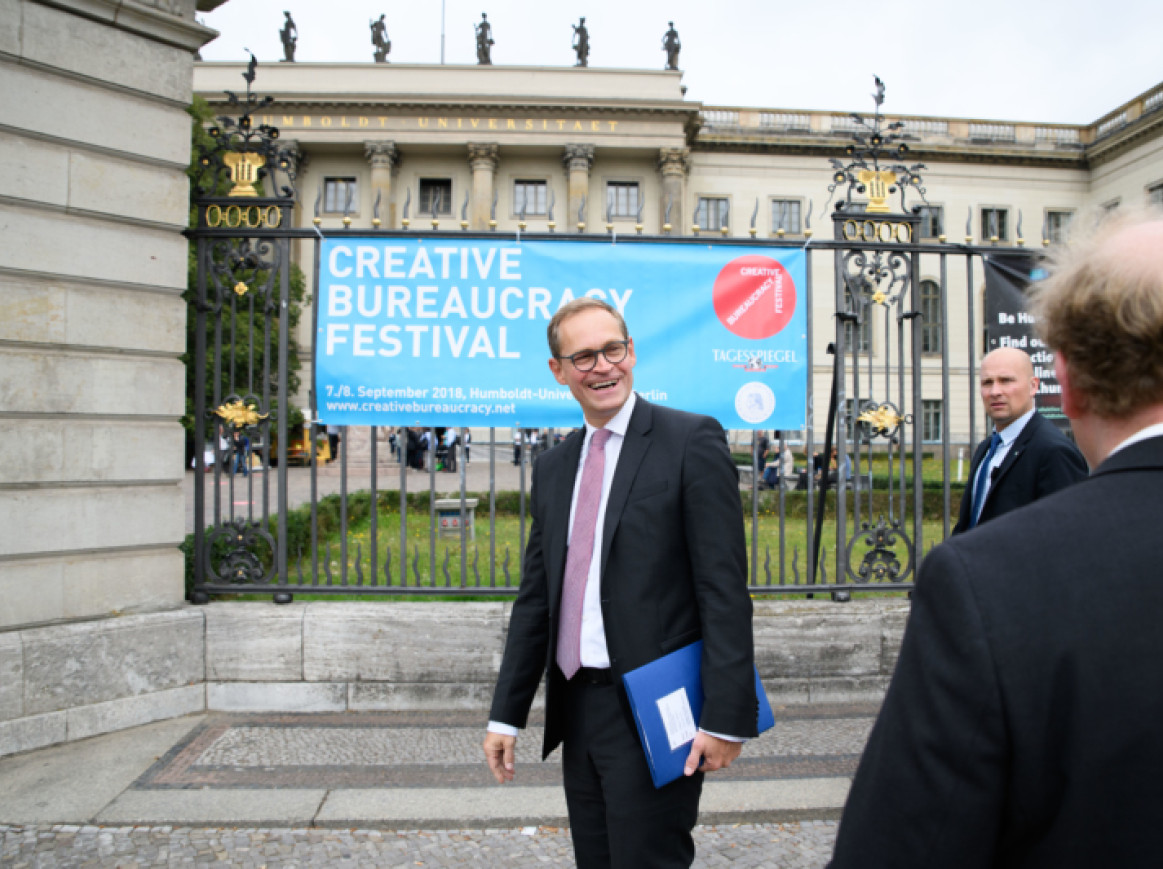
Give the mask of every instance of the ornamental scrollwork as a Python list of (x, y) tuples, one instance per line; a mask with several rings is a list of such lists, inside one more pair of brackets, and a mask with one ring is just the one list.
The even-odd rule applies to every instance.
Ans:
[(894, 251), (848, 250), (842, 258), (844, 280), (852, 295), (863, 302), (889, 307), (896, 304), (911, 286), (910, 258), (903, 253)]
[(275, 316), (279, 310), (277, 289), (274, 282), (278, 274), (277, 246), (275, 240), (264, 238), (218, 238), (211, 241), (208, 247), (205, 272), (207, 279), (205, 300), (195, 299), (194, 303), (202, 312), (215, 315), (222, 312), (223, 306), (249, 297), (256, 306), (256, 310), (266, 316)]
[(237, 118), (227, 115), (218, 116), (218, 123), (206, 130), (211, 142), (199, 148), (198, 163), (203, 171), (195, 182), (198, 195), (213, 196), (222, 181), (229, 181), (232, 185), (227, 195), (231, 197), (254, 197), (259, 195), (255, 185), (278, 169), (290, 181), (290, 185), (277, 186), (275, 196), (290, 198), (295, 197), (294, 184), (300, 163), (297, 142), (281, 144), (279, 129), (269, 124), (255, 124), (254, 115), (269, 108), (275, 102), (272, 96), (259, 97), (251, 91), (258, 64), (252, 53), (244, 76), (246, 91), (244, 98), (229, 90), (225, 91), (229, 109), (238, 112)]
[[(852, 537), (848, 545), (848, 571), (853, 581), (860, 584), (881, 583), (899, 583), (904, 581), (913, 571), (914, 548), (911, 540), (897, 519), (888, 524), (882, 514), (874, 526), (867, 522), (862, 523), (860, 532)], [(854, 570), (853, 565), (857, 545), (869, 547)], [(905, 560), (903, 566), (897, 550), (902, 547)]]
[(890, 402), (878, 404), (869, 400), (862, 404), (862, 408), (856, 419), (869, 439), (876, 437), (895, 439), (902, 423), (908, 423), (912, 421), (911, 415), (902, 415), (896, 406)]
[(233, 400), (226, 402), (217, 408), (214, 413), (233, 427), (237, 429), (257, 427), (260, 422), (269, 418), (270, 413), (260, 413), (254, 403), (245, 403), (240, 397)]
[[(836, 203), (836, 211), (849, 211), (853, 209), (855, 195), (865, 199), (867, 203), (863, 210), (869, 214), (889, 213), (888, 198), (899, 192), (901, 212), (907, 212), (906, 191), (911, 188), (926, 202), (920, 171), (926, 168), (921, 162), (907, 165), (903, 162), (910, 150), (904, 140), (905, 122), (897, 121), (885, 126), (881, 113), (886, 87), (879, 77), (874, 76), (876, 91), (873, 95), (876, 107), (871, 122), (865, 117), (855, 113), (850, 116), (853, 124), (852, 143), (845, 150), (846, 161), (835, 158), (829, 159), (834, 171), (829, 189), (830, 197), (843, 186), (845, 199)], [(896, 161), (882, 165), (883, 160)]]
[[(273, 582), (276, 570), (275, 541), (259, 522), (240, 517), (222, 523), (209, 531), (205, 543), (208, 582), (221, 582), (239, 585), (259, 585)], [(215, 561), (216, 550), (219, 558)]]

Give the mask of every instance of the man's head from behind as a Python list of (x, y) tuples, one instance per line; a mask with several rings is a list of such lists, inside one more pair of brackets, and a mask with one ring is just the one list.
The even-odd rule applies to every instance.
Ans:
[(985, 356), (981, 365), (981, 395), (987, 414), (993, 421), (996, 429), (1000, 432), (1032, 409), (1039, 382), (1035, 375), (1029, 355), (1020, 349), (1006, 347), (996, 349)]
[(1092, 466), (1102, 461), (1119, 440), (1150, 423), (1163, 421), (1163, 213), (1155, 210), (1118, 213), (1075, 234), (1071, 242), (1054, 255), (1049, 277), (1037, 286), (1033, 308), (1042, 336), (1056, 353), (1055, 366), (1062, 389), (1063, 410), (1073, 420), (1076, 437)]
[(1037, 286), (1033, 309), (1045, 340), (1058, 355), (1056, 364), (1066, 364), (1070, 395), (1074, 409), (1110, 419), (1126, 418), (1163, 401), (1163, 213), (1154, 211), (1116, 214), (1078, 236), (1055, 255), (1048, 277)]
[(547, 329), (547, 337), (552, 356), (548, 364), (558, 382), (569, 387), (571, 393), (582, 407), (586, 420), (596, 427), (603, 427), (624, 405), (633, 388), (633, 368), (636, 363), (634, 347), (624, 320), (617, 310), (604, 301), (583, 296), (563, 305), (552, 319)]

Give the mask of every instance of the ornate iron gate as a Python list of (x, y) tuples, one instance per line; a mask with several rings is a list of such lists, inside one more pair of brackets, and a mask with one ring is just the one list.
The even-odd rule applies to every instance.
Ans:
[[(320, 540), (316, 426), (292, 426), (289, 390), (291, 241), (317, 246), (324, 237), (348, 234), (394, 236), (408, 232), (407, 203), (403, 231), (380, 230), (378, 200), (371, 229), (355, 227), (347, 216), (342, 229), (293, 226), (295, 153), (271, 126), (252, 126), (252, 113), (270, 104), (250, 94), (256, 64), (251, 60), (245, 100), (229, 95), (241, 114), (210, 131), (214, 145), (201, 156), (206, 181), (193, 198), (196, 219), (189, 233), (197, 260), (197, 281), (190, 303), (195, 322), (194, 397), (196, 489), (193, 546), (194, 601), (203, 602), (213, 593), (255, 592), (288, 602), (294, 594), (514, 594), (526, 535), (526, 465), (519, 467), (519, 551), (498, 554), (492, 544), (484, 572), (466, 533), (467, 492), (461, 471), (459, 567), (450, 572), (451, 549), (443, 550), (443, 584), (437, 576), (435, 474), (425, 506), (409, 506), (406, 470), (400, 465), (398, 494), (381, 492), (376, 458), (382, 432), (371, 429), (369, 479), (349, 478), (346, 451), (341, 462), (338, 534)], [(831, 192), (841, 191), (831, 239), (813, 240), (809, 214), (805, 241), (718, 238), (715, 244), (806, 248), (808, 256), (808, 354), (812, 356), (813, 271), (832, 280), (835, 296), (835, 335), (826, 355), (834, 369), (825, 426), (823, 473), (804, 473), (804, 491), (761, 491), (756, 474), (750, 487), (751, 589), (756, 594), (827, 593), (842, 601), (855, 591), (910, 591), (926, 541), (921, 407), (924, 381), (937, 377), (922, 364), (922, 328), (932, 329), (940, 346), (939, 400), (944, 406), (939, 442), (929, 444), (943, 459), (940, 538), (949, 533), (954, 494), (950, 478), (949, 259), (963, 259), (968, 330), (967, 387), (975, 391), (973, 259), (991, 250), (964, 244), (918, 240), (919, 216), (905, 206), (907, 188), (922, 194), (920, 165), (904, 165), (907, 146), (897, 140), (899, 125), (881, 126), (879, 88), (876, 115), (861, 123), (845, 161), (834, 160)], [(294, 552), (289, 551), (288, 457), (301, 452), (309, 473), (308, 526)], [(925, 323), (919, 284), (922, 260), (939, 268), (939, 324)], [(399, 496), (399, 547), (381, 549), (376, 519), (386, 500)], [(361, 498), (372, 504), (366, 563), (361, 542), (349, 538), (350, 504)], [(419, 543), (408, 553), (408, 517), (429, 529), (428, 576), (421, 576)], [(816, 450), (813, 390), (809, 376), (808, 423), (801, 442), (808, 461)], [(786, 533), (802, 521), (807, 544), (787, 553)], [(490, 464), (489, 529), (498, 515), (494, 468)], [(432, 228), (412, 235), (469, 238), (474, 233), (440, 231), (435, 213)], [(760, 513), (777, 516), (778, 532), (761, 540)], [(835, 519), (830, 556), (822, 527), (827, 512)], [(705, 239), (660, 236), (642, 240), (706, 244)], [(552, 208), (546, 233), (520, 233), (524, 238), (554, 238)], [(828, 474), (828, 457), (835, 446), (838, 473)], [(490, 429), (490, 461), (495, 461), (496, 432)], [(892, 213), (888, 200), (899, 193), (901, 210)], [(972, 401), (968, 440), (975, 438)], [(887, 464), (887, 473), (873, 473), (873, 464)], [(601, 243), (601, 236), (570, 236)], [(261, 196), (256, 184), (277, 194)]]

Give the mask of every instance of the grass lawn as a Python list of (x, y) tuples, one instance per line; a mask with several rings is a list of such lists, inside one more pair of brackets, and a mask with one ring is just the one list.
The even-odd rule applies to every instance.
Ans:
[[(507, 514), (496, 517), (494, 558), (490, 556), (491, 538), (487, 512), (479, 512), (476, 539), (467, 546), (465, 584), (461, 584), (461, 548), (459, 539), (437, 537), (433, 559), (428, 512), (409, 512), (407, 526), (407, 575), (403, 586), (417, 589), (416, 595), (404, 595), (404, 599), (446, 599), (497, 600), (497, 593), (473, 594), (477, 587), (517, 588), (520, 575), (521, 534), (519, 517)], [(339, 534), (320, 537), (318, 553), (319, 573), (317, 584), (323, 586), (401, 587), (400, 529), (399, 512), (381, 509), (377, 522), (377, 571), (372, 577), (370, 521), (366, 517), (349, 525), (346, 581), (342, 570)], [(779, 516), (765, 510), (758, 518), (758, 568), (755, 585), (781, 584)], [(783, 558), (785, 583), (807, 579), (807, 519), (788, 515), (784, 527)], [(833, 581), (835, 573), (836, 524), (833, 517), (823, 523), (821, 563), (827, 581)], [(399, 599), (402, 593), (377, 594), (313, 593), (293, 589), (296, 599), (360, 600)], [(299, 583), (300, 569), (305, 582), (311, 582), (311, 552), (290, 553), (290, 582)], [(941, 521), (924, 521), (924, 551), (941, 538)], [(850, 548), (854, 569), (872, 547), (862, 534)], [(752, 558), (752, 523), (748, 510), (745, 523), (749, 571)], [(892, 547), (904, 566), (906, 549), (902, 541)], [(230, 596), (245, 600), (267, 600), (270, 594)], [(903, 530), (912, 539), (911, 520)], [(390, 571), (390, 583), (384, 573), (385, 563)], [(850, 514), (848, 540), (853, 538)], [(425, 590), (442, 589), (437, 595)], [(464, 589), (463, 595), (450, 590)], [(772, 597), (787, 597), (786, 592)]]

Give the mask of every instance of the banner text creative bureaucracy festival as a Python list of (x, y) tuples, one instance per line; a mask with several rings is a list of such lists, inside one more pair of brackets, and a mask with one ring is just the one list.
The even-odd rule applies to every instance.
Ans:
[(546, 327), (559, 306), (583, 294), (601, 298), (617, 308), (625, 318), (636, 349), (635, 390), (652, 402), (714, 416), (727, 428), (803, 429), (807, 383), (805, 257), (803, 250), (689, 243), (410, 239), (358, 237), (325, 240), (321, 246), (315, 376), (318, 414), (329, 425), (380, 425), (570, 427), (582, 424), (579, 406), (549, 371)]

